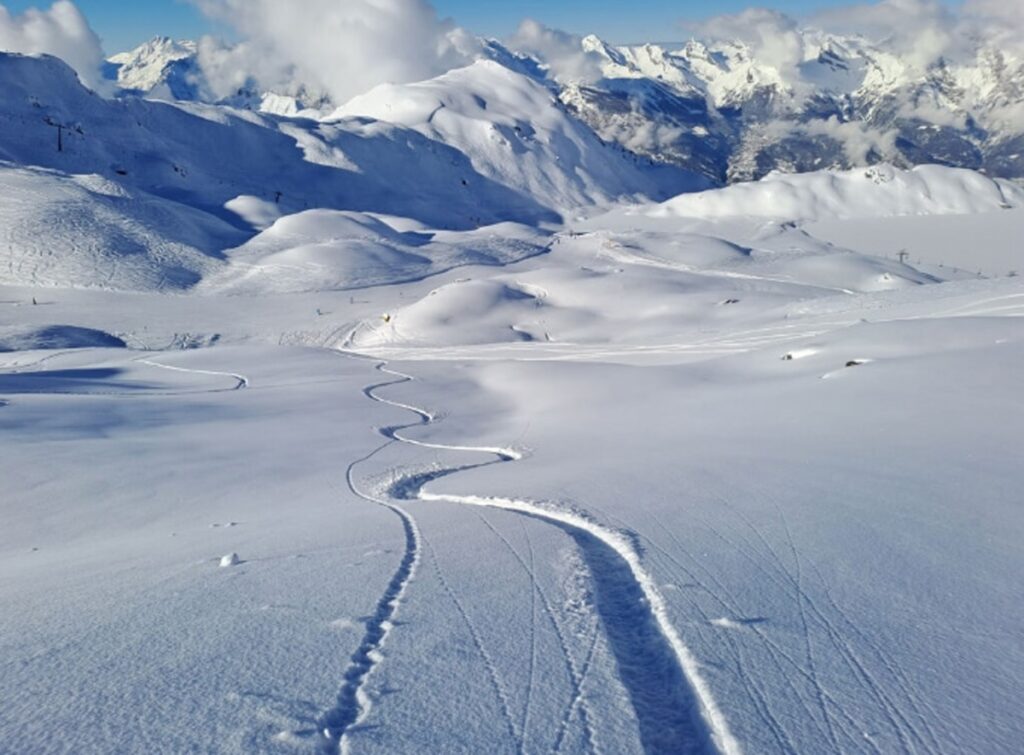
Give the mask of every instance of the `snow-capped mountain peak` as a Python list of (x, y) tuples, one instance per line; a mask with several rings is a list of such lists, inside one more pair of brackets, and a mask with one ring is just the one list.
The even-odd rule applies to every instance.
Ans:
[[(649, 160), (681, 166), (721, 183), (761, 177), (775, 170), (794, 172), (848, 168), (885, 161), (904, 167), (930, 162), (979, 170), (1001, 177), (1024, 177), (1024, 61), (1012, 51), (975, 39), (975, 54), (921, 64), (886, 43), (809, 28), (789, 30), (787, 53), (770, 55), (751, 42), (737, 39), (693, 39), (676, 49), (654, 44), (615, 46), (592, 34), (578, 40), (580, 54), (588, 59), (587, 70), (598, 76), (558, 78), (543, 54), (523, 54), (493, 40), (481, 43), (479, 57), (538, 82), (603, 139)], [(159, 38), (110, 59), (111, 73), (123, 90), (163, 99), (199, 100), (286, 116), (328, 117), (339, 104), (297, 82), (268, 92), (254, 82), (225, 99), (212, 95), (193, 43)]]
[(603, 79), (586, 85), (563, 85), (561, 99), (605, 139), (659, 160), (685, 165), (720, 181), (754, 179), (775, 170), (800, 172), (828, 168), (843, 169), (884, 160), (904, 166), (933, 163), (978, 169), (1003, 177), (1024, 177), (1024, 60), (986, 41), (974, 40), (974, 54), (923, 63), (883, 42), (875, 43), (857, 35), (839, 35), (811, 28), (790, 30), (785, 53), (764, 51), (744, 40), (692, 40), (674, 52), (655, 45), (614, 47), (593, 36), (580, 41), (583, 53), (599, 58)]
[(110, 71), (122, 89), (148, 93), (166, 81), (171, 66), (177, 62), (193, 58), (197, 51), (197, 43), (190, 41), (177, 41), (167, 37), (156, 37), (131, 51), (118, 54), (109, 58)]

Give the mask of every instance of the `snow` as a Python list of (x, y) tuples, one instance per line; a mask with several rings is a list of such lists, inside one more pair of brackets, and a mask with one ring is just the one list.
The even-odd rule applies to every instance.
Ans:
[(190, 41), (178, 41), (163, 37), (157, 37), (129, 52), (117, 54), (108, 59), (115, 68), (117, 84), (123, 89), (149, 93), (164, 83), (169, 65), (177, 61), (189, 59), (197, 54), (197, 45)]
[(118, 338), (102, 331), (72, 326), (27, 327), (14, 325), (0, 328), (0, 353), (9, 352), (77, 349), (88, 348), (123, 348), (127, 345)]
[(250, 195), (241, 195), (225, 203), (225, 208), (237, 215), (256, 230), (261, 231), (265, 230), (281, 217), (280, 208), (272, 202)]
[[(664, 199), (666, 175), (605, 146), (535, 81), (485, 61), (424, 83), (379, 88), (345, 105), (328, 123), (203, 105), (104, 100), (87, 92), (58, 60), (0, 55), (0, 177), (6, 198), (0, 210), (0, 650), (1, 735), (9, 752), (856, 752), (1013, 752), (1024, 733), (1016, 702), (1024, 694), (1021, 473), (1024, 284), (1019, 276), (1023, 192), (1013, 184), (941, 166), (810, 173)], [(57, 151), (46, 117), (69, 126), (66, 151)], [(651, 68), (666, 61), (652, 48), (629, 58)]]
[(1023, 206), (1024, 190), (1009, 181), (988, 178), (973, 171), (929, 165), (903, 170), (884, 165), (859, 170), (793, 175), (774, 173), (757, 182), (736, 185), (721, 189), (680, 196), (666, 202), (656, 213), (705, 218), (746, 216), (796, 221), (934, 214), (970, 214)]
[(323, 210), (311, 210), (282, 218), (241, 247), (227, 251), (228, 268), (204, 282), (203, 290), (258, 293), (269, 291), (290, 292), (356, 289), (418, 279), (464, 265), (498, 265), (541, 253), (545, 243), (544, 237), (526, 226), (505, 224), (461, 232), (439, 232), (424, 228), (403, 231), (388, 224), (387, 219), (365, 214)]
[[(638, 370), (597, 365), (502, 363), (475, 368), (493, 403), (508, 406), (509, 433), (525, 426), (532, 453), (515, 473), (470, 472), (432, 486), (442, 498), (472, 490), (482, 497), (522, 497), (581, 506), (609, 526), (637, 532), (662, 584), (687, 585), (684, 593), (665, 592), (708, 683), (727, 712), (731, 730), (747, 751), (912, 749), (972, 749), (978, 742), (959, 728), (969, 720), (994, 715), (1012, 730), (1016, 715), (992, 699), (1019, 685), (1019, 667), (1003, 665), (1013, 646), (1021, 590), (1010, 575), (1020, 559), (1014, 540), (1021, 521), (1014, 490), (1020, 482), (1011, 458), (1020, 442), (1021, 417), (985, 391), (1003, 394), (1021, 356), (1016, 322), (867, 326), (821, 340), (822, 352), (794, 372), (772, 346), (711, 366)], [(865, 352), (880, 359), (827, 382), (819, 378)], [(986, 733), (988, 748), (1013, 749), (1006, 728)], [(743, 631), (730, 638), (714, 631), (724, 610)], [(465, 426), (427, 436), (436, 443), (452, 436), (467, 442)], [(964, 408), (953, 431), (941, 405)], [(613, 476), (596, 470), (594, 459), (618, 470)], [(941, 458), (950, 465), (940, 472), (933, 467)], [(481, 427), (483, 443), (493, 435)]]
[(881, 256), (896, 258), (900, 252), (906, 252), (911, 263), (951, 275), (959, 270), (973, 275), (979, 273), (996, 277), (1013, 273), (1024, 274), (1018, 236), (1024, 214), (1024, 208), (1016, 207), (1005, 211), (964, 216), (900, 216), (876, 219), (866, 225), (855, 220), (823, 220), (806, 225), (808, 231), (817, 237), (844, 247), (859, 247)]
[[(900, 6), (885, 9), (910, 31), (893, 36), (880, 27), (855, 32), (828, 15), (802, 23), (781, 13), (756, 9), (711, 19), (692, 30), (701, 36), (680, 47), (652, 44), (614, 46), (592, 35), (583, 38), (529, 24), (505, 44), (493, 39), (477, 39), (461, 28), (455, 34), (459, 55), (442, 55), (441, 67), (477, 62), (436, 81), (384, 87), (345, 103), (323, 91), (324, 81), (336, 81), (326, 62), (297, 66), (277, 60), (277, 52), (254, 56), (251, 41), (202, 45), (159, 37), (108, 60), (105, 76), (118, 80), (123, 95), (215, 104), (294, 119), (320, 120), (355, 106), (385, 120), (412, 118), (409, 125), (423, 124), (439, 103), (461, 101), (458, 118), (447, 117), (439, 129), (487, 145), (484, 126), (466, 96), (479, 87), (493, 92), (496, 77), (485, 69), (493, 65), (500, 75), (526, 76), (542, 91), (554, 95), (607, 141), (633, 153), (637, 162), (682, 166), (716, 184), (762, 177), (773, 170), (798, 171), (866, 166), (885, 161), (904, 166), (941, 163), (1019, 179), (1024, 173), (1019, 146), (1024, 128), (1021, 80), (1024, 60), (1009, 40), (1012, 34), (998, 18), (952, 12), (940, 21), (927, 9)], [(595, 196), (598, 188), (564, 175), (550, 182), (560, 191)], [(523, 166), (498, 162), (490, 167), (535, 183), (546, 178)], [(505, 103), (512, 89), (523, 93), (522, 84), (500, 85)], [(916, 16), (920, 10), (930, 20), (919, 30)], [(330, 87), (350, 97), (352, 86)], [(544, 112), (544, 104), (533, 101), (534, 112)], [(226, 72), (220, 58), (235, 61)]]
[[(648, 187), (630, 159), (592, 137), (591, 144), (567, 144), (545, 152), (532, 164), (536, 175), (548, 175), (547, 193), (527, 196), (513, 174), (506, 176), (496, 166), (509, 156), (497, 147), (488, 155), (459, 151), (471, 146), (431, 139), (407, 127), (363, 118), (318, 124), (190, 103), (173, 104), (132, 99), (107, 101), (82, 88), (72, 70), (53, 57), (38, 59), (0, 53), (0, 79), (6, 105), (0, 113), (4, 133), (0, 156), (14, 163), (76, 174), (97, 174), (109, 181), (199, 209), (230, 223), (238, 220), (224, 205), (242, 195), (279, 205), (283, 214), (317, 208), (386, 212), (415, 219), (439, 228), (466, 229), (503, 221), (528, 222), (559, 221), (559, 211), (571, 210), (590, 197), (577, 184), (606, 199)], [(686, 171), (667, 169), (664, 183), (677, 190), (694, 183)], [(595, 176), (575, 171), (590, 164), (589, 151), (594, 153)], [(64, 126), (62, 150), (58, 150), (56, 124)], [(580, 160), (560, 165), (562, 151)], [(669, 188), (656, 186), (651, 193), (668, 196)], [(619, 172), (633, 182), (623, 185)]]
[(672, 194), (703, 185), (697, 177), (667, 170), (657, 183), (618, 150), (601, 143), (593, 132), (567, 114), (548, 89), (532, 79), (487, 59), (428, 81), (409, 85), (382, 85), (340, 107), (330, 119), (363, 116), (401, 125), (460, 149), (483, 175), (532, 196), (544, 197), (548, 206), (566, 208), (651, 192), (650, 186), (658, 186), (657, 192)]
[(0, 281), (10, 284), (25, 283), (43, 287), (94, 287), (124, 290), (179, 290), (189, 288), (219, 266), (223, 246), (243, 237), (237, 230), (207, 213), (123, 185), (98, 175), (70, 175), (48, 170), (19, 168), (0, 162), (0, 189), (5, 197), (0, 214), (7, 244), (0, 247)]

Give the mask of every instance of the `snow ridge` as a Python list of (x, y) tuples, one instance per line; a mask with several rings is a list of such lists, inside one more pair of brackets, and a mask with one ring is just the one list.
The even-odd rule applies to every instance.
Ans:
[[(644, 566), (630, 533), (616, 531), (597, 523), (582, 514), (538, 502), (471, 495), (434, 494), (423, 490), (429, 483), (462, 471), (521, 460), (524, 454), (517, 449), (424, 443), (403, 437), (400, 430), (436, 423), (436, 416), (423, 409), (380, 397), (375, 390), (414, 381), (414, 377), (390, 370), (384, 362), (376, 369), (399, 379), (370, 387), (363, 392), (372, 400), (417, 414), (418, 422), (379, 430), (393, 442), (450, 451), (477, 451), (497, 458), (474, 465), (444, 468), (400, 476), (389, 488), (388, 497), (401, 501), (429, 501), (498, 509), (523, 515), (558, 527), (574, 538), (589, 566), (597, 594), (614, 595), (605, 610), (598, 609), (619, 663), (620, 674), (633, 702), (647, 752), (716, 752), (722, 755), (740, 755), (741, 749), (701, 674), (699, 663), (672, 624), (667, 607), (656, 582)], [(643, 689), (648, 671), (660, 671), (673, 666), (678, 670), (677, 687), (666, 697)], [(381, 504), (403, 512), (396, 504)]]

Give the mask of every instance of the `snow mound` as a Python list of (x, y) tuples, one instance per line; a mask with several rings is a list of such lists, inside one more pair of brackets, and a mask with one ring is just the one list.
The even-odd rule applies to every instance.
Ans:
[(639, 163), (636, 157), (602, 142), (591, 129), (568, 114), (548, 89), (534, 80), (488, 59), (424, 82), (405, 85), (382, 85), (340, 107), (328, 120), (364, 117), (401, 125), (460, 150), (482, 175), (540, 200), (545, 206), (562, 209), (609, 201), (617, 198), (649, 194), (665, 196), (700, 187), (705, 183), (685, 171)]
[(281, 217), (280, 208), (274, 203), (249, 195), (242, 195), (225, 203), (225, 208), (239, 216), (244, 221), (257, 230), (265, 230)]
[(14, 168), (0, 163), (0, 190), (5, 198), (0, 205), (0, 223), (7, 243), (0, 245), (0, 284), (143, 291), (185, 290), (222, 264), (218, 250), (239, 241), (243, 235), (218, 219), (184, 205), (158, 198), (97, 175), (64, 175), (46, 170)]
[[(290, 292), (355, 289), (415, 280), (463, 265), (501, 265), (538, 254), (544, 250), (544, 236), (528, 227), (508, 223), (464, 232), (420, 230), (399, 230), (380, 217), (358, 213), (328, 210), (312, 210), (282, 218), (246, 244), (228, 252), (229, 267), (209, 280), (203, 289), (239, 293)], [(399, 224), (399, 219), (390, 219), (392, 223)]]
[(811, 254), (795, 255), (791, 258), (777, 260), (774, 265), (764, 267), (765, 271), (776, 271), (781, 277), (826, 289), (834, 289), (851, 293), (868, 293), (912, 288), (922, 284), (938, 282), (934, 278), (897, 262), (845, 251), (837, 251), (831, 254)]
[(902, 170), (886, 165), (841, 172), (826, 171), (797, 175), (774, 173), (757, 182), (733, 185), (726, 188), (679, 196), (664, 203), (650, 212), (653, 217), (672, 216), (710, 218), (749, 216), (794, 221), (811, 221), (835, 218), (881, 217), (913, 215), (971, 214), (1024, 205), (1024, 190), (1007, 181), (991, 179), (975, 171), (931, 165)]
[(772, 309), (789, 300), (912, 289), (937, 280), (898, 262), (836, 248), (793, 230), (770, 247), (748, 246), (695, 233), (636, 230), (632, 232), (599, 232), (558, 236), (542, 268), (516, 272), (502, 271), (490, 276), (455, 282), (439, 287), (420, 300), (361, 325), (351, 337), (352, 346), (365, 349), (453, 347), (532, 342), (559, 344), (674, 343), (684, 332), (741, 321), (759, 308)]
[(468, 345), (545, 340), (543, 334), (534, 333), (530, 327), (516, 324), (528, 321), (543, 304), (543, 292), (502, 279), (457, 281), (441, 287), (419, 301), (388, 317), (388, 321), (363, 334), (356, 333), (355, 343), (360, 346), (378, 346), (390, 343), (453, 345)]
[(0, 328), (0, 353), (22, 351), (97, 348), (126, 348), (125, 342), (119, 338), (102, 331), (79, 327), (63, 325), (53, 325), (44, 327), (27, 327), (17, 326)]

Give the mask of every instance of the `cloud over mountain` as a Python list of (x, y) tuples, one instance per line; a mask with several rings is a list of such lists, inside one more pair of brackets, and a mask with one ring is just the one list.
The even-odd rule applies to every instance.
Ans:
[(208, 37), (200, 44), (200, 64), (216, 93), (224, 95), (244, 84), (248, 77), (267, 89), (296, 80), (329, 94), (335, 102), (342, 102), (381, 83), (403, 83), (430, 78), (467, 62), (479, 43), (449, 20), (441, 20), (432, 5), (424, 0), (352, 0), (342, 3), (332, 0), (306, 0), (299, 12), (293, 5), (275, 0), (194, 0), (207, 15), (236, 29), (242, 41), (232, 45)]
[(76, 6), (69, 0), (58, 0), (47, 11), (31, 7), (19, 15), (12, 15), (4, 6), (0, 4), (0, 50), (26, 54), (48, 54), (61, 58), (75, 69), (84, 83), (92, 88), (102, 90), (107, 87), (100, 74), (104, 57), (100, 40)]

